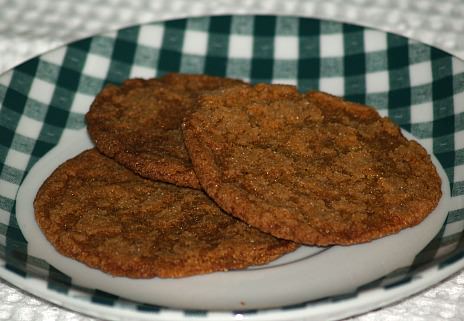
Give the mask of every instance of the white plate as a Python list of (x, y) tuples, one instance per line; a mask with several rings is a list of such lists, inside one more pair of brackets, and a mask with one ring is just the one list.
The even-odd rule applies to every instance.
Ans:
[(43, 259), (65, 274), (71, 277), (75, 285), (101, 290), (136, 301), (182, 309), (221, 310), (259, 309), (298, 304), (310, 300), (343, 294), (350, 294), (354, 289), (390, 273), (399, 268), (411, 265), (416, 255), (429, 243), (442, 227), (448, 213), (449, 191), (446, 174), (437, 160), (432, 159), (443, 182), (442, 187), (443, 195), (436, 209), (420, 224), (396, 234), (363, 244), (350, 246), (336, 246), (325, 248), (303, 246), (297, 250), (267, 265), (239, 271), (223, 272), (178, 279), (163, 279), (137, 280), (121, 277), (114, 277), (59, 254), (45, 238), (35, 220), (34, 216), (33, 201), (38, 190), (47, 177), (63, 162), (85, 150), (94, 147), (85, 130), (79, 132), (73, 137), (61, 142), (34, 166), (22, 184), (17, 197), (17, 218), (20, 228), (29, 244), (28, 254)]

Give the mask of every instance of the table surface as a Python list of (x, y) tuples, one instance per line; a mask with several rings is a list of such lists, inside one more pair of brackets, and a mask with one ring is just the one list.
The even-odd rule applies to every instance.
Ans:
[[(369, 26), (396, 33), (436, 46), (464, 59), (464, 1), (456, 0), (423, 0), (419, 1), (409, 0), (284, 0), (140, 0), (136, 1), (116, 0), (81, 0), (77, 1), (65, 0), (0, 0), (0, 73), (36, 55), (79, 38), (133, 24), (196, 15), (231, 13), (275, 13), (325, 18)], [(348, 319), (352, 321), (387, 321), (410, 320), (417, 321), (464, 320), (464, 270), (435, 286), (412, 297), (379, 310)], [(97, 320), (62, 308), (30, 295), (0, 279), (0, 320), (22, 321), (27, 320), (65, 320), (84, 321)]]

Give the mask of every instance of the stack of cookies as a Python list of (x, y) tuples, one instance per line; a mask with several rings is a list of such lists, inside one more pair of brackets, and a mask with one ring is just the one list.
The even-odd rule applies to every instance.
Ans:
[(157, 79), (129, 79), (120, 86), (109, 85), (99, 93), (86, 116), (89, 133), (96, 146), (61, 165), (43, 184), (34, 202), (36, 219), (47, 238), (59, 252), (112, 275), (139, 278), (162, 277), (181, 277), (264, 264), (296, 249), (300, 244), (317, 246), (348, 245), (370, 241), (418, 224), (435, 208), (441, 196), (441, 181), (426, 151), (417, 143), (404, 138), (399, 128), (387, 118), (382, 118), (374, 109), (319, 92), (300, 93), (294, 86), (265, 84), (251, 85), (238, 80), (202, 75), (169, 74)]

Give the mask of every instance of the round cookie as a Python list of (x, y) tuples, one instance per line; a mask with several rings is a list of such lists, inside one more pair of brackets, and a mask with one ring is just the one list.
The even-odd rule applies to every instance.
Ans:
[(349, 102), (321, 92), (301, 94), (292, 86), (259, 84), (254, 87), (241, 86), (205, 95), (199, 101), (199, 107), (183, 124), (184, 140), (197, 175), (203, 188), (217, 204), (227, 212), (274, 236), (310, 245), (352, 244), (370, 241), (418, 224), (435, 208), (441, 196), (441, 181), (426, 151), (416, 141), (409, 141), (402, 136), (400, 129), (387, 118), (381, 118), (373, 108)]
[(135, 278), (166, 277), (181, 277), (224, 270), (245, 268), (251, 265), (263, 264), (297, 248), (295, 243), (275, 238), (256, 229), (224, 213), (201, 191), (144, 179), (99, 153), (96, 149), (91, 149), (64, 163), (49, 177), (39, 190), (34, 203), (36, 220), (46, 237), (60, 253), (116, 276), (123, 276)]
[(194, 110), (197, 95), (203, 92), (244, 83), (238, 80), (202, 75), (175, 74), (173, 73), (157, 79), (131, 79), (126, 81), (120, 86), (108, 85), (97, 95), (86, 116), (88, 131), (100, 152), (122, 164), (140, 175), (155, 180), (159, 180), (187, 187), (200, 188), (183, 142), (180, 126), (184, 117)]

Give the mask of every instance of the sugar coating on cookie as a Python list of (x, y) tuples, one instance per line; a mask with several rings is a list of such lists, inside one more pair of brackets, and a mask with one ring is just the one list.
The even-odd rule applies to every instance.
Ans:
[(218, 89), (244, 83), (238, 80), (202, 75), (178, 74), (172, 73), (156, 79), (129, 79), (120, 86), (108, 85), (98, 94), (86, 115), (88, 131), (100, 152), (112, 158), (133, 171), (147, 178), (164, 181), (181, 186), (200, 188), (184, 145), (180, 128), (183, 118), (195, 109), (197, 96), (205, 91)]
[(418, 224), (435, 208), (441, 196), (441, 181), (426, 151), (416, 141), (408, 141), (401, 133), (400, 128), (387, 118), (383, 118), (372, 108), (351, 102), (320, 92), (300, 93), (292, 86), (260, 84), (253, 87), (240, 86), (208, 94), (201, 97), (198, 110), (187, 118), (183, 126), (184, 140), (197, 175), (204, 190), (226, 211), (263, 231), (278, 237), (310, 245), (353, 244), (370, 241)]
[(113, 160), (102, 155), (95, 149), (91, 149), (62, 164), (45, 182), (40, 189), (34, 202), (36, 220), (46, 237), (59, 252), (74, 259), (113, 275), (135, 278), (167, 277), (174, 278), (225, 270), (246, 268), (251, 265), (265, 264), (297, 248), (296, 244), (265, 234), (221, 211), (202, 191), (144, 179), (125, 168)]

